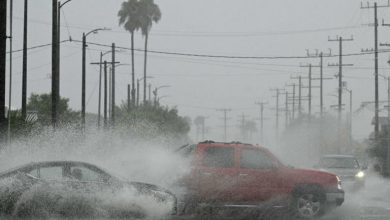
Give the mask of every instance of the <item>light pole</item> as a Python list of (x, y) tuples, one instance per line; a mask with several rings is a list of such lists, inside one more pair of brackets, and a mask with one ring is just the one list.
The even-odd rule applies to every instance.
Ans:
[[(98, 112), (98, 126), (100, 129), (101, 113), (101, 87), (102, 87), (101, 85), (103, 68), (102, 65), (105, 64), (107, 65), (107, 62), (103, 62), (103, 57), (107, 54), (112, 53), (111, 49), (110, 51), (102, 52), (100, 52), (100, 59), (99, 63), (90, 63), (93, 64), (99, 64), (99, 89)], [(122, 50), (117, 50), (114, 52), (119, 52)], [(105, 69), (105, 74), (107, 74), (106, 67)], [(106, 103), (105, 104), (106, 106)], [(106, 121), (106, 118), (105, 119)]]
[(85, 34), (86, 33), (83, 33), (82, 40), (82, 94), (81, 113), (82, 120), (81, 122), (83, 132), (85, 129), (85, 99), (86, 81), (86, 49), (87, 45), (86, 42), (86, 38), (89, 34), (93, 33), (94, 34), (98, 33), (98, 31), (105, 30), (109, 30), (106, 28), (98, 28), (93, 30), (92, 30), (89, 32)]
[[(137, 106), (139, 106), (139, 95), (140, 95), (139, 88), (140, 84), (139, 86), (140, 81), (144, 81), (142, 80), (147, 81), (144, 79), (150, 79), (155, 77), (151, 76), (145, 76), (147, 77), (143, 77), (139, 79), (137, 79)], [(144, 97), (146, 97), (146, 94), (144, 94)], [(146, 93), (146, 90), (145, 91)], [(145, 105), (145, 102), (144, 103)]]
[(61, 8), (66, 4), (70, 2), (72, 0), (67, 0), (63, 3), (60, 2), (62, 1), (58, 1), (58, 7), (57, 11), (58, 16), (57, 23), (57, 40), (56, 44), (57, 48), (57, 59), (56, 84), (56, 89), (57, 101), (61, 100), (60, 99), (60, 53), (61, 31)]
[(168, 85), (163, 85), (161, 86), (160, 86), (156, 88), (153, 90), (154, 100), (154, 105), (157, 105), (157, 100), (158, 102), (157, 98), (158, 90), (164, 88), (168, 88), (172, 86)]

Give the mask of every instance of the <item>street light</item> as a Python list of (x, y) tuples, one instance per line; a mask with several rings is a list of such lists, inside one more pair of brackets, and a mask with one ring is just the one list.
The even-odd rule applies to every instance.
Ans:
[(57, 30), (57, 43), (56, 41), (57, 48), (57, 68), (56, 85), (56, 89), (57, 101), (59, 101), (60, 97), (60, 53), (61, 31), (61, 8), (66, 4), (70, 2), (72, 0), (68, 0), (63, 3), (60, 2), (62, 1), (58, 1), (58, 9)]
[[(139, 85), (140, 81), (144, 80), (145, 78), (145, 77), (141, 77), (143, 78), (137, 79), (137, 99), (136, 103), (138, 107), (139, 105), (139, 92), (140, 94), (139, 89)], [(153, 76), (146, 76), (146, 79), (148, 79), (155, 78)]]
[(87, 48), (86, 42), (86, 38), (90, 33), (96, 34), (99, 32), (97, 31), (106, 30), (110, 30), (107, 28), (99, 28), (92, 30), (86, 34), (84, 33), (83, 32), (82, 41), (82, 104), (82, 128), (84, 131), (85, 127), (85, 100), (86, 74), (86, 46)]
[(160, 86), (156, 88), (153, 90), (154, 100), (154, 105), (158, 104), (157, 103), (157, 98), (158, 90), (164, 88), (168, 88), (172, 86), (170, 85), (164, 85)]

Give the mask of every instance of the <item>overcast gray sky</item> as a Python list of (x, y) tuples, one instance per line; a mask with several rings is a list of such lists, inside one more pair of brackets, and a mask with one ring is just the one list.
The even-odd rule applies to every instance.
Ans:
[[(306, 56), (306, 49), (317, 49), (327, 51), (330, 47), (334, 54), (338, 54), (338, 43), (328, 41), (328, 35), (333, 39), (336, 35), (347, 37), (353, 35), (354, 41), (344, 43), (344, 53), (359, 53), (362, 48), (374, 48), (374, 33), (373, 26), (363, 25), (373, 22), (373, 10), (361, 10), (359, 0), (275, 0), (271, 1), (251, 0), (234, 1), (230, 0), (154, 0), (160, 7), (162, 14), (162, 20), (152, 28), (149, 49), (161, 51), (202, 54), (236, 56)], [(253, 102), (262, 100), (270, 102), (267, 108), (273, 108), (275, 102), (271, 88), (282, 87), (286, 84), (296, 82), (289, 77), (300, 74), (307, 75), (307, 68), (300, 68), (300, 64), (309, 63), (318, 64), (319, 59), (225, 59), (190, 57), (156, 54), (149, 54), (148, 74), (154, 77), (150, 81), (154, 87), (162, 85), (171, 85), (171, 88), (160, 89), (160, 95), (168, 95), (160, 103), (177, 107), (181, 115), (194, 118), (198, 115), (208, 116), (207, 125), (210, 129), (209, 139), (222, 139), (222, 113), (215, 111), (219, 108), (231, 108), (229, 124), (229, 132), (234, 133), (239, 122), (239, 115), (244, 113), (250, 118), (258, 117), (258, 108)], [(96, 28), (107, 27), (113, 30), (88, 36), (88, 41), (106, 44), (114, 42), (119, 46), (130, 47), (130, 34), (118, 26), (117, 14), (123, 0), (73, 0), (62, 9), (61, 39), (65, 40), (70, 36), (74, 39), (81, 40), (82, 33)], [(74, 42), (62, 44), (61, 51), (61, 95), (70, 99), (71, 108), (79, 111), (81, 103), (81, 44)], [(354, 91), (354, 110), (358, 109), (362, 101), (372, 101), (374, 97), (373, 55), (345, 57), (344, 63), (353, 63), (353, 67), (346, 67), (344, 71), (348, 87)], [(28, 71), (28, 93), (41, 93), (50, 92), (51, 54), (51, 46), (29, 51)], [(29, 0), (29, 46), (51, 43), (51, 0)], [(87, 65), (87, 112), (97, 112), (98, 84), (98, 67)], [(23, 9), (23, 0), (14, 0), (14, 49), (22, 49)], [(370, 124), (370, 120), (373, 115), (372, 109), (367, 109), (355, 115), (356, 125), (354, 136), (360, 139), (366, 137), (373, 128)], [(21, 99), (21, 81), (22, 53), (14, 53), (13, 106), (19, 108)], [(126, 84), (130, 82), (130, 66), (122, 66), (117, 69), (117, 104), (126, 99)], [(327, 110), (331, 111), (329, 105), (336, 104), (337, 78), (325, 81), (325, 103)], [(89, 44), (87, 55), (87, 63), (98, 61), (100, 52), (108, 49)], [(380, 54), (380, 74), (389, 75), (388, 53)], [(143, 57), (141, 52), (136, 52), (136, 75), (141, 79), (143, 72)], [(271, 136), (274, 124), (274, 110), (266, 109), (267, 122), (266, 127)], [(390, 35), (390, 28), (380, 26), (379, 42), (386, 42)], [(390, 23), (389, 8), (381, 8), (378, 19)], [(319, 112), (319, 89), (313, 90), (314, 102), (313, 112)], [(386, 82), (380, 79), (380, 100), (386, 100)], [(130, 52), (118, 54), (118, 61), (130, 64)], [(325, 66), (325, 76), (332, 77), (339, 72), (337, 68)], [(144, 40), (138, 32), (136, 38), (136, 47), (142, 49)], [(337, 58), (326, 58), (324, 64), (339, 62)], [(348, 97), (345, 93), (344, 102), (349, 103)], [(318, 75), (318, 69), (314, 69), (313, 75)]]

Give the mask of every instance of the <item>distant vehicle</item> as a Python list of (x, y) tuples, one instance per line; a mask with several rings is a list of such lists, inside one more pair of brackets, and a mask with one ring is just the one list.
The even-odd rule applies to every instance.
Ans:
[(365, 185), (365, 173), (366, 167), (360, 165), (356, 157), (352, 155), (325, 155), (321, 157), (318, 167), (327, 171), (334, 173), (339, 176), (342, 182), (343, 187), (347, 190), (355, 190), (359, 189)]
[(286, 207), (291, 220), (293, 216), (300, 218), (312, 218), (324, 214), (329, 208), (341, 205), (344, 201), (344, 194), (337, 176), (331, 173), (317, 170), (298, 169), (283, 165), (273, 154), (264, 147), (236, 142), (224, 143), (206, 141), (198, 144), (183, 146), (177, 152), (186, 157), (191, 159), (192, 169), (189, 175), (182, 182), (187, 189), (180, 203), (183, 207), (178, 210), (185, 213), (194, 210), (199, 213), (200, 208), (207, 207), (206, 210), (233, 209), (253, 210), (272, 207)]
[[(67, 161), (51, 161), (49, 162), (34, 162), (0, 173), (0, 215), (23, 217), (46, 217), (45, 215), (52, 214), (56, 217), (97, 217), (95, 211), (104, 210), (109, 217), (118, 217), (123, 218), (127, 217), (140, 218), (146, 217), (144, 204), (136, 203), (144, 197), (152, 198), (158, 204), (163, 203), (169, 205), (171, 210), (172, 214), (176, 212), (176, 197), (169, 191), (155, 185), (139, 182), (129, 182), (113, 175), (106, 171), (94, 165), (85, 162)], [(134, 196), (134, 199), (126, 204), (126, 196)], [(119, 197), (118, 202), (114, 199)]]

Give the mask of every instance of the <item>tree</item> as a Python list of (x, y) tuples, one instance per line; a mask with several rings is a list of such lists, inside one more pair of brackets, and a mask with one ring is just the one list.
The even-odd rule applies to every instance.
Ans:
[(253, 133), (258, 131), (257, 130), (257, 129), (255, 121), (250, 121), (246, 120), (242, 126), (242, 131), (243, 139), (245, 140), (250, 139), (248, 140), (252, 139)]
[(123, 132), (127, 136), (131, 136), (135, 140), (151, 141), (155, 140), (159, 142), (174, 143), (182, 143), (188, 141), (188, 133), (190, 129), (190, 120), (187, 118), (179, 116), (177, 108), (171, 108), (160, 106), (146, 105), (142, 105), (136, 108), (133, 108), (128, 111), (127, 104), (124, 103), (116, 110), (118, 121), (117, 127), (119, 132)]
[[(32, 93), (30, 97), (27, 106), (28, 111), (37, 115), (37, 119), (39, 123), (46, 124), (50, 124), (51, 118), (51, 104), (52, 100), (51, 98), (51, 94), (36, 94)], [(71, 110), (68, 105), (69, 99), (60, 97), (58, 104), (58, 116), (59, 122), (64, 123), (73, 123), (77, 122), (80, 117), (79, 113)]]
[(376, 159), (375, 169), (382, 175), (388, 177), (390, 177), (390, 170), (388, 170), (387, 163), (387, 151), (389, 148), (390, 141), (389, 136), (389, 130), (386, 126), (386, 128), (379, 132), (378, 137), (376, 140), (372, 139), (369, 143), (370, 148), (369, 149), (370, 156), (371, 156), (375, 159)]
[(123, 25), (123, 26), (125, 30), (130, 32), (131, 36), (131, 47), (132, 67), (132, 88), (131, 92), (132, 100), (133, 107), (135, 104), (135, 86), (134, 53), (134, 32), (138, 30), (141, 26), (140, 17), (139, 3), (138, 0), (128, 0), (127, 2), (123, 2), (121, 8), (118, 13), (119, 21), (119, 25)]
[(196, 136), (198, 141), (199, 139), (199, 133), (201, 129), (202, 131), (202, 135), (201, 139), (203, 140), (204, 139), (205, 125), (205, 117), (203, 116), (198, 116), (194, 119), (194, 123), (196, 127)]
[(147, 55), (148, 39), (149, 33), (153, 24), (153, 22), (156, 23), (161, 19), (161, 12), (157, 4), (154, 3), (154, 0), (140, 0), (139, 4), (140, 6), (140, 18), (142, 35), (145, 37), (144, 61), (144, 105), (146, 102), (146, 86), (147, 84), (146, 79), (147, 73), (146, 75), (147, 63)]

